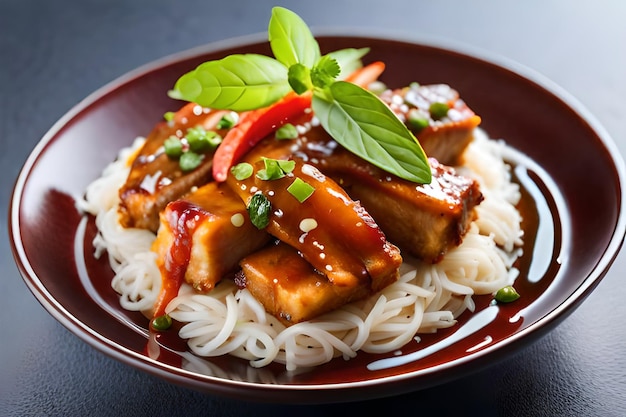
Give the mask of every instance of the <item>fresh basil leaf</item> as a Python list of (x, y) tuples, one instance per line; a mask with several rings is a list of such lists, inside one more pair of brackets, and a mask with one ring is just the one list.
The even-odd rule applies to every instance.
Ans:
[(234, 54), (219, 60), (206, 62), (179, 78), (174, 87), (174, 96), (206, 107), (236, 111), (246, 111), (268, 106), (283, 97), (291, 89), (287, 80), (287, 67), (274, 59), (263, 55), (253, 54)]
[(319, 60), (321, 55), (319, 46), (306, 23), (295, 13), (285, 8), (279, 7), (273, 7), (268, 29), (268, 36), (273, 54), (279, 62), (283, 63), (286, 67), (290, 67), (295, 64), (301, 64), (310, 68)]
[(315, 90), (312, 103), (313, 110), (325, 130), (339, 143), (353, 153), (384, 170), (397, 176), (413, 182), (422, 183), (431, 183), (431, 172), (426, 155), (414, 136), (389, 108), (375, 95), (354, 84), (338, 80), (325, 90)]
[(337, 77), (338, 80), (342, 80), (350, 74), (363, 66), (361, 59), (364, 56), (370, 51), (370, 48), (362, 48), (358, 49), (354, 48), (347, 48), (331, 52), (326, 55), (336, 60), (341, 70)]

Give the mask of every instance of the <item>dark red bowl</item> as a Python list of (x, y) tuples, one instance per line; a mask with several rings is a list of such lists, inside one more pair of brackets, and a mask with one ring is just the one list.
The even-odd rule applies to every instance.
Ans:
[[(503, 138), (518, 151), (511, 156), (517, 178), (525, 187), (523, 210), (527, 246), (518, 266), (522, 273), (515, 284), (523, 296), (517, 302), (489, 311), (488, 323), (444, 348), (421, 359), (378, 370), (370, 370), (367, 365), (395, 355), (360, 354), (350, 362), (340, 359), (306, 372), (287, 373), (281, 365), (252, 370), (245, 361), (230, 357), (203, 359), (192, 356), (180, 341), (163, 339), (161, 347), (148, 337), (146, 318), (122, 309), (110, 284), (112, 273), (106, 260), (93, 259), (91, 241), (96, 231), (93, 219), (81, 216), (74, 206), (75, 199), (136, 136), (147, 134), (164, 113), (181, 106), (165, 95), (178, 77), (203, 61), (235, 53), (252, 52), (270, 54), (269, 45), (261, 35), (213, 44), (166, 58), (131, 72), (87, 97), (52, 127), (28, 158), (15, 184), (9, 219), (13, 253), (28, 288), (55, 318), (86, 342), (114, 358), (172, 382), (208, 392), (251, 400), (306, 403), (347, 401), (393, 395), (430, 386), (468, 374), (497, 361), (548, 332), (584, 300), (604, 276), (621, 247), (625, 231), (624, 210), (624, 165), (615, 145), (593, 117), (565, 92), (540, 76), (516, 64), (470, 52), (463, 48), (419, 43), (394, 38), (358, 36), (319, 36), (323, 51), (352, 47), (371, 47), (367, 60), (384, 60), (388, 67), (382, 78), (389, 86), (400, 87), (412, 82), (451, 84), (483, 119), (482, 127), (494, 138)], [(489, 297), (477, 297), (478, 313), (461, 315), (459, 326), (423, 338), (422, 343), (407, 345), (402, 354), (409, 354), (429, 345), (454, 340), (468, 328), (467, 321), (489, 308)]]

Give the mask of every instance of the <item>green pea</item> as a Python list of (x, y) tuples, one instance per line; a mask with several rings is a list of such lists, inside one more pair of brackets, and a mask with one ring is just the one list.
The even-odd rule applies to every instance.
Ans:
[(435, 102), (430, 105), (429, 110), (430, 113), (433, 119), (438, 120), (444, 118), (447, 114), (449, 110), (449, 106), (445, 103), (441, 102)]
[(497, 291), (495, 295), (495, 300), (502, 303), (507, 303), (512, 302), (520, 298), (519, 294), (513, 287), (509, 285), (502, 288)]
[(172, 319), (171, 318), (168, 314), (164, 314), (164, 315), (153, 318), (152, 322), (151, 323), (153, 329), (158, 330), (166, 330), (171, 327), (172, 323)]

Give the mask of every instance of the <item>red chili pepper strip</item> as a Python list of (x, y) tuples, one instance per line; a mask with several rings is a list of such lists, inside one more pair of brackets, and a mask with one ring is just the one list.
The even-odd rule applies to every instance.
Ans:
[(305, 109), (311, 107), (311, 93), (300, 95), (289, 93), (283, 99), (272, 105), (264, 108), (242, 113), (238, 124), (229, 131), (216, 151), (213, 158), (213, 177), (218, 183), (226, 180), (229, 170), (238, 160), (261, 140), (280, 127), (294, 118), (304, 113)]
[(364, 88), (367, 88), (367, 86), (378, 79), (380, 75), (384, 72), (385, 68), (384, 62), (380, 61), (376, 61), (356, 70), (352, 73), (346, 77), (345, 81), (354, 83)]

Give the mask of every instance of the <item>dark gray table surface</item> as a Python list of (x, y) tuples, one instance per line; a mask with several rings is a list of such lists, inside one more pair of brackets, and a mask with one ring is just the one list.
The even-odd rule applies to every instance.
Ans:
[[(0, 0), (0, 181), (0, 226), (4, 237), (0, 242), (0, 306), (3, 318), (0, 340), (0, 416), (201, 415), (363, 415), (373, 408), (399, 415), (445, 415), (455, 412), (462, 415), (587, 416), (626, 416), (626, 324), (626, 256), (620, 255), (603, 281), (585, 302), (551, 333), (505, 360), (472, 375), (422, 391), (389, 398), (354, 403), (308, 406), (257, 404), (214, 396), (176, 386), (116, 361), (85, 344), (53, 319), (30, 293), (15, 267), (8, 240), (7, 213), (12, 188), (21, 166), (37, 142), (59, 117), (95, 89), (136, 67), (166, 55), (212, 41), (265, 31), (272, 2), (266, 1), (87, 0), (49, 1), (41, 0)], [(621, 0), (567, 1), (392, 1), (293, 1), (276, 2), (297, 11), (313, 28), (355, 27), (391, 31), (416, 38), (449, 40), (512, 59), (547, 76), (568, 91), (595, 115), (626, 155), (626, 2)]]

